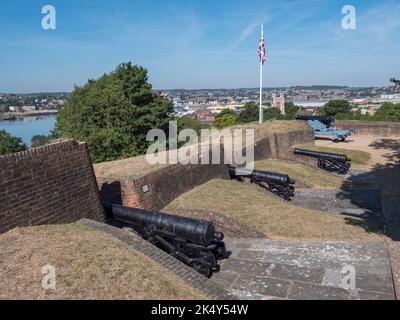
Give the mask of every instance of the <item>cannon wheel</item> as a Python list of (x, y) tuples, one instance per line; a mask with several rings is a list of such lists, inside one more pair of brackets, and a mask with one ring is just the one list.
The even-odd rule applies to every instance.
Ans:
[(211, 270), (210, 266), (203, 261), (198, 259), (193, 259), (191, 263), (190, 262), (190, 267), (191, 267), (201, 274), (203, 274), (205, 277), (210, 278), (212, 274), (212, 270)]

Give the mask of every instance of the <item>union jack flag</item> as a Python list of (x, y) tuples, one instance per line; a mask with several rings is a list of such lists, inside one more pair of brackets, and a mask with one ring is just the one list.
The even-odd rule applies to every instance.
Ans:
[(263, 65), (266, 57), (265, 45), (264, 40), (264, 36), (262, 33), (260, 40), (259, 48), (258, 50), (258, 54), (260, 58), (260, 61)]

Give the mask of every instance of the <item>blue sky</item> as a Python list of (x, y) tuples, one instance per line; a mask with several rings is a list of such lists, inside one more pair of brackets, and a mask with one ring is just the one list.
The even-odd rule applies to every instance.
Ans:
[[(323, 84), (361, 86), (389, 85), (389, 77), (400, 77), (400, 2), (396, 0), (379, 1), (361, 0), (336, 1), (332, 0), (301, 0), (297, 1), (257, 0), (184, 0), (45, 0), (2, 0), (0, 12), (0, 92), (71, 91), (74, 85), (82, 85), (90, 78), (95, 78), (115, 68), (121, 62), (131, 61), (148, 68), (150, 81), (156, 89), (177, 88), (223, 88), (258, 87), (258, 61), (257, 50), (261, 23), (264, 23), (268, 59), (265, 66), (264, 86), (281, 86)], [(57, 13), (57, 29), (46, 31), (41, 28), (42, 7), (47, 4), (55, 6)], [(342, 7), (349, 4), (357, 9), (357, 29), (345, 30), (341, 27)]]

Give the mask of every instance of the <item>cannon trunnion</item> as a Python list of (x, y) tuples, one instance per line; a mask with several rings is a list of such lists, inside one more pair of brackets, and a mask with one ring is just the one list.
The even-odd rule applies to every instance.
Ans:
[(285, 199), (286, 200), (290, 201), (290, 198), (294, 196), (294, 188), (292, 185), (296, 182), (286, 174), (282, 174), (274, 172), (263, 171), (259, 170), (253, 170), (246, 168), (242, 168), (230, 167), (229, 171), (231, 178), (237, 179), (241, 179), (242, 177), (246, 177), (250, 178), (251, 183), (256, 184)]
[(214, 226), (212, 222), (203, 220), (198, 220), (159, 212), (127, 207), (119, 205), (107, 203), (103, 203), (107, 216), (121, 223), (129, 225), (145, 239), (152, 243), (207, 277), (211, 277), (212, 273), (219, 270), (219, 266), (217, 261), (224, 258), (226, 251), (225, 244), (223, 241), (224, 235), (220, 232), (215, 232)]
[(317, 152), (319, 151), (300, 149), (296, 148), (294, 151), (294, 154), (299, 155), (307, 156), (315, 158), (318, 158), (318, 167), (327, 171), (333, 172), (337, 172), (341, 174), (346, 174), (349, 170), (351, 166), (350, 163), (351, 159), (346, 156), (347, 155), (324, 152)]

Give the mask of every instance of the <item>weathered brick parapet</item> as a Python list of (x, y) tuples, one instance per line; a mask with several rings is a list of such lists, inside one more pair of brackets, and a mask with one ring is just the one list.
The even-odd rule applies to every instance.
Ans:
[[(131, 207), (135, 207), (153, 210), (160, 210), (180, 195), (189, 190), (212, 179), (220, 178), (225, 179), (229, 179), (228, 166), (224, 164), (218, 165), (211, 164), (185, 165), (177, 164), (167, 166), (139, 176), (131, 178), (118, 178), (108, 177), (99, 170), (96, 175), (98, 186), (100, 190), (102, 200)], [(307, 143), (314, 143), (314, 137), (313, 130), (309, 129), (301, 130), (283, 133), (272, 133), (261, 139), (256, 142), (254, 148), (254, 161), (270, 158), (290, 160), (298, 160), (293, 154), (293, 149), (295, 145)], [(304, 161), (309, 163), (313, 161), (304, 157)], [(134, 172), (128, 172), (127, 176), (131, 175)]]
[(100, 202), (95, 178), (89, 154), (85, 143), (79, 143), (73, 140), (66, 140), (56, 143), (5, 156), (0, 156), (0, 233), (18, 227), (46, 224), (67, 223), (76, 221), (83, 217), (99, 220), (104, 220), (104, 213)]
[(160, 210), (181, 194), (191, 189), (212, 179), (220, 178), (225, 179), (229, 179), (229, 174), (227, 165), (185, 165), (178, 164), (168, 166), (142, 176), (126, 179), (116, 179), (104, 177), (97, 177), (98, 186), (101, 191), (101, 197), (103, 201), (108, 201), (127, 206), (147, 209), (152, 210)]
[(400, 123), (398, 122), (371, 121), (335, 121), (334, 125), (335, 125), (337, 129), (344, 130), (356, 129), (356, 134), (380, 137), (400, 137)]

